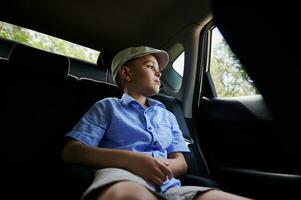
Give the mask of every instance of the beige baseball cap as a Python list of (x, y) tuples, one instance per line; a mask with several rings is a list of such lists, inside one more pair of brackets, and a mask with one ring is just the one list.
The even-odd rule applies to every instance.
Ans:
[(156, 49), (151, 47), (143, 46), (140, 46), (136, 47), (130, 47), (122, 50), (117, 53), (114, 57), (112, 61), (111, 67), (113, 78), (116, 84), (116, 78), (119, 70), (121, 66), (130, 60), (136, 58), (142, 57), (151, 54), (155, 56), (158, 62), (159, 67), (160, 71), (164, 69), (168, 63), (169, 59), (169, 56), (167, 52), (163, 50)]

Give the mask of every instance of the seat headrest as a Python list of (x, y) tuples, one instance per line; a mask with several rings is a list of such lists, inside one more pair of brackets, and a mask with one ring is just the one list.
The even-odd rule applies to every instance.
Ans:
[(49, 78), (53, 79), (58, 79), (65, 78), (69, 72), (69, 68), (70, 62), (68, 57), (48, 52), (31, 47), (20, 44), (16, 44), (12, 49), (9, 58), (9, 63), (13, 68), (11, 70), (23, 76), (36, 78), (39, 77), (49, 79)]
[(115, 53), (105, 50), (102, 50), (100, 53), (100, 54), (97, 61), (97, 65), (105, 68), (111, 71), (111, 65), (113, 58), (115, 55)]

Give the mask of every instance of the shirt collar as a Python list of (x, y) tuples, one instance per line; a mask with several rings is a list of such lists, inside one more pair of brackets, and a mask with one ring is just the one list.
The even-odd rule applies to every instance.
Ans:
[[(136, 102), (136, 103), (140, 104), (139, 102), (132, 97), (126, 93), (123, 93), (123, 94), (121, 98), (122, 102), (126, 104), (128, 104), (132, 102)], [(158, 106), (163, 107), (161, 108), (166, 108), (164, 104), (159, 101), (155, 100), (156, 99), (147, 98), (147, 102), (148, 100), (149, 107)]]

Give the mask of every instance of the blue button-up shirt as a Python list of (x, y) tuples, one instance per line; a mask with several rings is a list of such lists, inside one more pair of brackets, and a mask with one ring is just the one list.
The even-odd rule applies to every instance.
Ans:
[[(151, 98), (147, 98), (149, 107), (145, 108), (133, 98), (124, 93), (121, 99), (115, 98), (107, 98), (95, 103), (66, 136), (71, 137), (87, 145), (97, 147), (118, 149), (144, 153), (153, 157), (160, 158), (167, 158), (168, 154), (176, 152), (189, 152), (189, 149), (185, 143), (183, 136), (179, 128), (175, 117), (172, 113), (168, 111), (162, 103)], [(159, 192), (163, 193), (171, 187), (180, 187), (182, 183), (177, 179), (173, 178), (166, 181), (160, 187)]]

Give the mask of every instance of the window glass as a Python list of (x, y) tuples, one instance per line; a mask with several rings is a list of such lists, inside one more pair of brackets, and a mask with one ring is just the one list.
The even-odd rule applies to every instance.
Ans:
[(216, 27), (211, 30), (211, 41), (210, 64), (210, 73), (214, 83), (217, 95), (218, 96), (226, 97), (245, 96), (258, 94), (258, 92), (254, 85), (253, 81), (249, 77), (238, 59), (232, 51), (227, 43), (217, 28)]
[(184, 50), (173, 63), (172, 66), (175, 71), (182, 77), (183, 77), (184, 67), (184, 61), (185, 57)]
[(75, 58), (87, 61), (92, 63), (96, 63), (100, 52), (83, 46), (79, 45), (60, 39), (38, 32), (18, 26), (3, 22), (0, 21), (0, 37), (11, 40), (30, 46), (50, 52)]
[(184, 59), (185, 52), (184, 47), (181, 43), (177, 43), (171, 48), (170, 48), (168, 52), (169, 56), (169, 62), (167, 66), (163, 69), (161, 78), (164, 85), (163, 86), (163, 90), (167, 91), (169, 90), (173, 92), (176, 92), (180, 90), (183, 78), (184, 70)]

